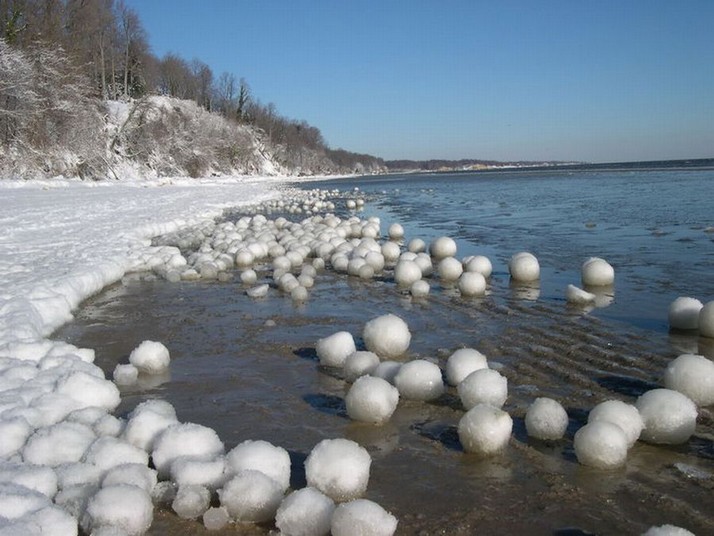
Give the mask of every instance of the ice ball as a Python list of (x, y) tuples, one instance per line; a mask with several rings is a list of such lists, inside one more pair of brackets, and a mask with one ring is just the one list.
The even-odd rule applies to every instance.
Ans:
[(225, 480), (225, 474), (226, 465), (224, 457), (219, 456), (212, 459), (204, 459), (189, 457), (181, 457), (177, 459), (171, 464), (170, 469), (171, 480), (176, 483), (179, 487), (183, 486), (196, 485), (203, 486), (212, 491), (221, 486)]
[(413, 282), (410, 288), (410, 292), (413, 297), (417, 298), (421, 298), (425, 297), (429, 294), (430, 290), (430, 286), (428, 282), (420, 279), (420, 280)]
[(139, 346), (132, 351), (129, 357), (129, 362), (142, 372), (149, 374), (158, 374), (168, 369), (170, 361), (169, 351), (162, 343), (154, 341), (147, 340), (142, 342)]
[(509, 262), (509, 271), (512, 279), (516, 281), (526, 282), (530, 282), (538, 280), (540, 276), (540, 267), (537, 258), (532, 254), (528, 252), (520, 252), (513, 255)]
[(486, 368), (482, 368), (471, 373), (464, 380), (458, 384), (457, 389), (460, 398), (465, 409), (468, 410), (478, 404), (488, 404), (497, 408), (501, 408), (508, 397), (507, 378), (503, 376), (497, 371)]
[(697, 299), (689, 297), (677, 297), (670, 305), (668, 313), (668, 319), (670, 327), (676, 329), (689, 330), (698, 329), (699, 325), (699, 318), (700, 312), (703, 307), (702, 302)]
[(486, 281), (484, 276), (477, 272), (465, 272), (458, 278), (458, 287), (462, 296), (481, 296), (485, 294), (486, 290)]
[(409, 252), (418, 253), (426, 250), (426, 245), (425, 241), (420, 238), (414, 238), (410, 240), (407, 246), (407, 249)]
[(136, 486), (143, 489), (150, 494), (157, 483), (157, 472), (144, 464), (132, 463), (125, 463), (114, 467), (108, 471), (102, 480), (102, 487), (121, 484), (126, 484)]
[(435, 364), (426, 360), (413, 360), (402, 365), (394, 378), (394, 382), (401, 396), (407, 399), (424, 401), (433, 400), (441, 396), (444, 391), (444, 387), (440, 368)]
[(687, 396), (699, 406), (708, 406), (714, 404), (714, 362), (701, 355), (689, 354), (684, 354), (669, 362), (664, 374), (664, 381), (665, 387), (679, 392)]
[(634, 406), (618, 400), (609, 400), (596, 405), (590, 412), (588, 416), (588, 423), (600, 421), (610, 422), (617, 425), (622, 429), (626, 436), (628, 444), (628, 448), (632, 447), (639, 438), (644, 426), (642, 418), (637, 408)]
[(485, 256), (477, 255), (469, 257), (463, 261), (465, 271), (479, 273), (485, 278), (490, 277), (493, 269), (491, 261)]
[(369, 376), (362, 376), (352, 385), (345, 398), (347, 412), (350, 418), (355, 420), (377, 424), (381, 424), (389, 420), (397, 406), (399, 398), (399, 391), (387, 381), (381, 378)]
[(429, 246), (429, 252), (431, 256), (438, 260), (443, 258), (456, 256), (457, 250), (457, 246), (455, 241), (449, 237), (443, 236), (432, 241)]
[(394, 278), (397, 285), (404, 287), (409, 287), (414, 283), (422, 278), (422, 271), (419, 265), (414, 260), (399, 260), (394, 269)]
[(346, 381), (351, 382), (366, 374), (371, 374), (374, 369), (380, 364), (380, 359), (375, 353), (368, 351), (356, 351), (348, 356), (345, 361), (343, 369), (343, 375)]
[(710, 301), (701, 308), (699, 315), (699, 334), (705, 337), (714, 338), (714, 301)]
[(488, 368), (487, 358), (480, 352), (471, 348), (461, 348), (452, 353), (448, 359), (446, 365), (446, 378), (449, 385), (456, 386), (470, 374), (477, 370)]
[(229, 473), (236, 474), (245, 470), (256, 470), (265, 474), (278, 483), (283, 493), (290, 485), (291, 464), (289, 454), (285, 449), (263, 440), (246, 440), (234, 447), (226, 456), (226, 468)]
[(138, 368), (131, 364), (117, 364), (113, 372), (113, 376), (114, 382), (118, 385), (132, 385), (136, 383), (138, 378), (139, 372)]
[(581, 268), (582, 281), (585, 286), (603, 286), (612, 285), (614, 282), (614, 269), (608, 262), (601, 258), (595, 257), (591, 257), (584, 262)]
[(230, 522), (230, 517), (225, 507), (211, 507), (202, 516), (203, 523), (205, 528), (210, 531), (222, 530)]
[(316, 351), (321, 364), (325, 366), (338, 367), (342, 367), (347, 356), (355, 352), (356, 348), (354, 340), (351, 334), (345, 331), (340, 331), (329, 336), (318, 340), (316, 346)]
[(557, 440), (562, 438), (566, 431), (568, 424), (568, 416), (566, 411), (559, 402), (550, 398), (542, 397), (536, 399), (527, 410), (525, 418), (525, 423), (527, 434), (531, 437), (542, 440)]
[(401, 240), (404, 236), (404, 230), (403, 226), (397, 223), (395, 223), (389, 226), (388, 235), (391, 240)]
[(668, 389), (654, 389), (645, 393), (638, 398), (636, 406), (644, 422), (644, 428), (641, 435), (642, 439), (648, 442), (658, 444), (680, 444), (686, 442), (694, 432), (696, 427), (697, 409), (695, 403), (686, 396), (676, 391)]
[(372, 319), (365, 324), (362, 335), (365, 345), (369, 351), (371, 351), (382, 357), (389, 358), (400, 356), (408, 349), (411, 339), (411, 335), (408, 326), (405, 321), (393, 314), (387, 314)]
[(387, 381), (393, 385), (395, 377), (402, 365), (402, 363), (395, 361), (387, 360), (380, 363), (371, 375), (375, 377), (381, 378)]
[(395, 533), (398, 523), (397, 519), (378, 504), (372, 501), (364, 499), (358, 499), (338, 505), (334, 512), (331, 525), (332, 536), (355, 536), (359, 535), (382, 536), (390, 536)]
[(502, 410), (486, 404), (477, 404), (463, 415), (458, 424), (458, 433), (459, 439), (465, 451), (482, 455), (491, 455), (499, 452), (507, 445), (511, 435), (513, 422), (509, 414)]
[(135, 463), (148, 465), (149, 457), (145, 451), (128, 443), (120, 439), (109, 436), (105, 436), (95, 440), (85, 453), (83, 459), (84, 462), (93, 464), (102, 471), (108, 471), (114, 467), (127, 463)]
[(34, 434), (30, 436), (22, 451), (23, 460), (28, 463), (39, 465), (57, 466), (66, 463), (79, 462), (89, 447), (97, 438), (91, 428), (83, 424), (72, 422), (61, 422), (51, 426), (38, 429)]
[(624, 464), (627, 456), (628, 446), (628, 440), (623, 430), (615, 424), (605, 421), (594, 421), (580, 428), (574, 436), (574, 448), (577, 459), (581, 464), (601, 469), (609, 469), (618, 467)]
[(668, 524), (658, 526), (654, 526), (650, 527), (647, 531), (642, 534), (642, 536), (696, 536), (692, 532), (680, 527)]
[(24, 417), (14, 417), (0, 420), (0, 458), (8, 458), (14, 454), (25, 445), (27, 439), (32, 432), (32, 428)]
[(398, 244), (394, 242), (385, 242), (381, 247), (381, 252), (386, 262), (392, 263), (397, 261), (401, 252), (400, 248)]
[(453, 257), (449, 256), (440, 260), (438, 266), (438, 272), (441, 279), (445, 281), (457, 281), (463, 272), (463, 267), (460, 261)]
[(220, 498), (221, 505), (225, 507), (231, 517), (242, 522), (262, 523), (273, 519), (283, 497), (283, 491), (278, 483), (268, 476), (258, 470), (243, 470), (230, 479), (218, 493)]
[(189, 456), (199, 458), (209, 459), (224, 453), (224, 448), (223, 444), (214, 430), (204, 426), (192, 423), (173, 424), (165, 429), (155, 441), (152, 453), (152, 459), (155, 467), (158, 471), (160, 476), (165, 476), (169, 474), (171, 464), (177, 459), (183, 456)]
[(296, 491), (284, 498), (276, 514), (276, 526), (283, 534), (291, 536), (327, 536), (330, 532), (331, 523), (335, 506), (334, 501), (313, 487), (307, 487)]
[(89, 501), (82, 525), (87, 532), (106, 525), (111, 525), (121, 528), (130, 536), (138, 536), (144, 534), (149, 528), (153, 519), (153, 506), (151, 498), (147, 492), (135, 486), (122, 484), (101, 488)]
[(314, 487), (335, 501), (341, 502), (360, 497), (366, 490), (368, 482), (371, 463), (371, 457), (365, 449), (355, 442), (347, 439), (324, 439), (314, 447), (305, 462), (305, 469), (308, 486)]
[(176, 512), (178, 516), (184, 519), (196, 519), (204, 514), (210, 506), (211, 495), (209, 491), (206, 487), (198, 485), (187, 485), (180, 486), (172, 503), (172, 509)]
[(96, 376), (83, 371), (77, 371), (67, 375), (58, 381), (55, 392), (58, 394), (67, 396), (79, 403), (81, 407), (85, 407), (96, 406), (110, 411), (115, 409), (120, 404), (120, 394), (118, 389), (114, 383), (108, 380)]

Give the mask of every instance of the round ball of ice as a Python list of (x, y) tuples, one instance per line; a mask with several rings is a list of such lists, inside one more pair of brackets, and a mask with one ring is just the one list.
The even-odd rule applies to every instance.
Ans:
[(463, 267), (460, 261), (453, 257), (449, 256), (440, 260), (438, 266), (438, 272), (441, 279), (445, 281), (457, 281), (463, 272)]
[(605, 421), (596, 421), (587, 424), (578, 430), (574, 437), (574, 448), (577, 459), (581, 464), (601, 469), (615, 468), (623, 465), (627, 457), (628, 445), (627, 437), (622, 429), (615, 424)]
[(106, 525), (118, 527), (131, 536), (138, 536), (143, 534), (150, 528), (153, 518), (153, 506), (150, 495), (144, 490), (135, 486), (123, 484), (109, 486), (102, 488), (89, 500), (82, 525), (87, 532)]
[(528, 252), (520, 252), (513, 255), (510, 260), (508, 265), (511, 278), (516, 281), (526, 282), (530, 282), (538, 280), (540, 276), (540, 268), (537, 258), (532, 254)]
[(276, 514), (276, 526), (283, 534), (293, 536), (327, 536), (330, 532), (331, 521), (335, 507), (334, 501), (316, 489), (308, 487), (294, 492), (284, 498)]
[(223, 454), (224, 450), (223, 444), (214, 430), (204, 426), (192, 423), (171, 424), (155, 441), (152, 453), (152, 459), (155, 467), (161, 476), (165, 476), (169, 474), (171, 463), (182, 456), (190, 456), (207, 459)]
[(291, 467), (289, 454), (285, 449), (263, 440), (247, 440), (234, 447), (226, 456), (226, 471), (235, 474), (245, 470), (257, 470), (270, 477), (280, 485), (283, 492), (289, 487)]
[(414, 283), (422, 278), (422, 271), (419, 265), (414, 260), (401, 260), (395, 265), (394, 274), (395, 282), (401, 286), (410, 286)]
[(350, 440), (339, 438), (323, 440), (315, 446), (306, 460), (305, 465), (306, 476), (308, 485), (317, 489), (329, 497), (338, 502), (346, 501), (361, 496), (366, 490), (369, 478), (371, 458), (368, 452), (358, 444)]
[(394, 242), (385, 242), (381, 247), (381, 252), (386, 262), (394, 263), (398, 259), (401, 252), (398, 244)]
[(455, 256), (457, 252), (457, 246), (454, 240), (449, 237), (443, 236), (432, 241), (429, 246), (429, 254), (436, 259), (441, 259)]
[(464, 270), (467, 272), (474, 272), (482, 274), (486, 278), (490, 277), (493, 269), (491, 261), (486, 256), (476, 255), (463, 260)]
[(654, 389), (645, 393), (638, 398), (636, 406), (644, 422), (644, 428), (641, 435), (642, 439), (648, 442), (658, 444), (680, 444), (686, 442), (696, 429), (697, 408), (693, 401), (681, 393), (668, 389)]
[(588, 416), (588, 423), (603, 421), (615, 424), (621, 428), (626, 436), (629, 449), (638, 440), (644, 426), (642, 418), (637, 408), (634, 406), (618, 400), (608, 400), (597, 405), (591, 410)]
[(462, 381), (473, 372), (477, 370), (488, 368), (487, 358), (480, 352), (471, 348), (461, 348), (452, 353), (448, 359), (446, 365), (446, 378), (448, 383), (453, 386), (457, 386)]
[(654, 526), (650, 527), (647, 531), (642, 534), (642, 536), (696, 536), (691, 532), (683, 528), (672, 525), (666, 524), (659, 526)]
[(354, 536), (359, 535), (382, 536), (391, 536), (395, 533), (398, 523), (397, 519), (378, 504), (372, 501), (364, 499), (359, 499), (338, 505), (332, 517), (331, 530), (332, 536)]
[(399, 398), (399, 391), (387, 381), (381, 378), (369, 376), (362, 376), (356, 380), (345, 397), (346, 407), (349, 417), (355, 420), (377, 424), (381, 424), (387, 421), (396, 409)]
[(689, 297), (677, 297), (670, 305), (668, 313), (668, 319), (670, 327), (676, 329), (689, 330), (698, 329), (699, 325), (699, 318), (700, 312), (703, 306), (702, 302), (697, 299)]
[(380, 363), (380, 359), (374, 352), (366, 351), (356, 351), (348, 356), (345, 361), (343, 368), (343, 374), (345, 381), (352, 382), (361, 376), (372, 373)]
[(468, 410), (479, 404), (488, 404), (497, 408), (501, 408), (508, 397), (507, 378), (503, 376), (497, 371), (486, 368), (482, 368), (471, 373), (464, 380), (458, 384), (457, 389), (460, 398), (465, 409)]
[(344, 331), (340, 331), (317, 341), (316, 347), (316, 351), (321, 364), (326, 366), (337, 367), (342, 367), (347, 356), (355, 352), (356, 348), (352, 335), (348, 332)]
[(210, 506), (211, 495), (209, 490), (205, 487), (200, 485), (187, 485), (180, 486), (172, 503), (172, 508), (178, 516), (184, 519), (196, 519), (204, 514)]
[(428, 282), (424, 280), (418, 280), (413, 283), (410, 287), (410, 292), (413, 297), (417, 298), (421, 298), (425, 297), (429, 294), (430, 290), (430, 286)]
[(141, 372), (152, 374), (157, 374), (166, 370), (169, 366), (170, 360), (169, 351), (162, 343), (154, 341), (147, 340), (142, 342), (139, 346), (132, 351), (129, 357), (130, 364), (134, 365)]
[(393, 240), (398, 240), (404, 237), (404, 230), (403, 226), (397, 223), (395, 223), (389, 226), (388, 232), (389, 238)]
[(418, 253), (426, 250), (426, 243), (420, 238), (415, 238), (410, 240), (407, 246), (408, 252)]
[(562, 438), (568, 426), (568, 416), (566, 411), (559, 402), (550, 398), (542, 397), (537, 399), (531, 404), (526, 413), (525, 420), (526, 431), (530, 437), (543, 440), (557, 440)]
[(714, 338), (714, 301), (710, 301), (701, 308), (699, 315), (699, 334), (705, 337)]
[(406, 322), (397, 316), (392, 314), (386, 314), (373, 319), (367, 322), (364, 327), (362, 335), (365, 345), (369, 351), (371, 351), (382, 357), (388, 358), (400, 356), (408, 349), (411, 339), (411, 335)]
[(38, 429), (34, 434), (30, 436), (22, 451), (23, 460), (28, 463), (40, 465), (56, 466), (66, 463), (79, 462), (91, 444), (96, 440), (96, 436), (90, 427), (76, 422), (61, 422), (54, 425)]
[(486, 404), (478, 404), (465, 413), (459, 422), (458, 427), (459, 439), (465, 451), (485, 455), (492, 455), (502, 450), (508, 443), (512, 430), (513, 421), (509, 414), (502, 410)]
[(394, 378), (394, 382), (401, 396), (407, 399), (426, 401), (433, 400), (441, 396), (444, 391), (444, 387), (440, 368), (435, 364), (426, 360), (413, 360), (402, 365)]
[(380, 363), (376, 369), (371, 373), (372, 376), (381, 378), (387, 381), (393, 385), (395, 376), (400, 369), (402, 365), (402, 363), (395, 361), (387, 360)]
[(683, 354), (670, 362), (664, 373), (664, 381), (665, 387), (679, 392), (687, 396), (699, 406), (708, 406), (714, 404), (714, 363), (702, 355), (688, 354)]
[(486, 288), (486, 282), (485, 278), (481, 273), (475, 272), (465, 272), (459, 277), (458, 284), (458, 288), (463, 296), (480, 296), (485, 294)]
[(601, 286), (612, 285), (614, 282), (614, 269), (608, 262), (601, 258), (595, 257), (591, 257), (584, 262), (581, 269), (582, 283), (587, 286)]
[(254, 470), (244, 470), (230, 479), (218, 493), (221, 505), (225, 507), (231, 517), (238, 521), (258, 523), (270, 521), (274, 518), (283, 497), (283, 491), (278, 483), (260, 471)]

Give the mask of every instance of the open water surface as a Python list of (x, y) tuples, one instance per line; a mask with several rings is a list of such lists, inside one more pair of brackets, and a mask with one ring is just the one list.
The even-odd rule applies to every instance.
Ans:
[[(266, 439), (289, 450), (293, 463), (292, 488), (305, 486), (302, 462), (315, 444), (325, 438), (348, 437), (368, 448), (373, 460), (367, 495), (399, 518), (398, 534), (641, 534), (648, 526), (672, 523), (702, 534), (714, 534), (714, 418), (710, 407), (701, 410), (696, 435), (685, 445), (672, 447), (635, 444), (623, 469), (599, 472), (577, 464), (571, 439), (594, 405), (611, 397), (632, 402), (644, 391), (659, 386), (666, 362), (686, 351), (714, 357), (714, 341), (691, 333), (669, 333), (666, 321), (668, 303), (681, 294), (714, 300), (714, 215), (709, 207), (713, 170), (518, 172), (372, 177), (302, 185), (351, 191), (357, 186), (368, 203), (361, 217), (380, 215), (383, 233), (393, 221), (403, 224), (409, 238), (448, 235), (458, 240), (459, 255), (486, 254), (495, 265), (487, 297), (463, 300), (455, 289), (432, 280), (432, 293), (426, 300), (413, 300), (396, 288), (388, 272), (381, 278), (366, 282), (328, 271), (320, 274), (306, 304), (295, 305), (275, 288), (263, 300), (248, 299), (239, 280), (171, 283), (148, 276), (131, 276), (91, 299), (55, 337), (97, 350), (97, 363), (109, 374), (144, 339), (161, 340), (172, 354), (171, 374), (123, 390), (119, 415), (148, 398), (165, 398), (175, 406), (180, 420), (212, 426), (229, 449), (245, 439)], [(405, 318), (413, 334), (408, 358), (426, 357), (443, 364), (455, 348), (476, 347), (509, 379), (509, 398), (504, 408), (514, 417), (514, 435), (504, 454), (485, 459), (463, 453), (455, 430), (463, 411), (453, 388), (433, 404), (402, 401), (390, 422), (382, 426), (360, 425), (347, 418), (343, 400), (349, 386), (336, 372), (319, 367), (314, 351), (316, 340), (342, 329), (352, 332), (359, 343), (364, 322), (388, 311)], [(591, 255), (606, 258), (616, 269), (616, 284), (604, 306), (590, 311), (565, 304), (564, 289), (569, 282), (580, 286), (580, 264)], [(559, 399), (569, 412), (570, 426), (563, 441), (541, 442), (527, 438), (522, 420), (529, 404), (540, 395)], [(513, 287), (509, 282), (506, 265), (512, 253), (528, 249), (541, 260), (541, 282), (537, 288)], [(179, 520), (172, 512), (157, 511), (151, 534), (204, 534), (199, 522)], [(231, 526), (225, 534), (269, 534), (274, 526)]]

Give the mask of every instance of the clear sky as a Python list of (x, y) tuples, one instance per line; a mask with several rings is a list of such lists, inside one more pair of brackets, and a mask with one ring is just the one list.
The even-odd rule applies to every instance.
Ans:
[(472, 158), (504, 160), (571, 160), (601, 162), (714, 157), (714, 0), (492, 0), (126, 0), (139, 13), (156, 56), (174, 52), (188, 60), (200, 58), (218, 75), (225, 70), (246, 79), (259, 100), (274, 103), (281, 114), (319, 127), (330, 145), (389, 159)]

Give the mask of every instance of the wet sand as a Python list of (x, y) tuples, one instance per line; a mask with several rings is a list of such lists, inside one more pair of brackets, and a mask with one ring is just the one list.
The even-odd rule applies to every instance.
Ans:
[[(572, 446), (573, 433), (585, 423), (589, 409), (605, 399), (617, 398), (630, 402), (646, 390), (659, 386), (666, 362), (687, 351), (714, 357), (714, 341), (692, 335), (659, 333), (585, 315), (561, 301), (527, 301), (523, 289), (510, 287), (505, 274), (494, 273), (486, 298), (462, 300), (454, 289), (442, 288), (434, 281), (430, 298), (415, 302), (398, 290), (389, 278), (367, 282), (327, 272), (319, 274), (308, 302), (298, 307), (274, 287), (267, 298), (255, 301), (246, 296), (240, 281), (171, 283), (149, 277), (131, 276), (93, 298), (54, 337), (97, 350), (97, 363), (109, 375), (143, 339), (161, 340), (172, 354), (171, 375), (122, 391), (122, 403), (116, 414), (124, 415), (146, 398), (164, 398), (173, 404), (181, 421), (195, 422), (215, 428), (228, 450), (245, 439), (266, 439), (289, 450), (293, 464), (292, 489), (306, 485), (302, 463), (313, 446), (323, 438), (346, 437), (366, 446), (373, 458), (367, 495), (399, 518), (398, 534), (641, 534), (650, 526), (668, 523), (685, 527), (699, 535), (714, 533), (711, 503), (714, 492), (714, 419), (711, 408), (701, 410), (696, 433), (683, 447), (654, 446), (639, 442), (631, 449), (625, 468), (613, 471), (592, 470), (577, 463)], [(390, 311), (407, 320), (413, 335), (408, 357), (436, 357), (442, 366), (452, 351), (463, 346), (478, 348), (509, 380), (509, 397), (504, 408), (514, 418), (514, 434), (504, 454), (484, 459), (462, 452), (455, 427), (464, 412), (453, 387), (435, 403), (401, 402), (390, 422), (381, 427), (354, 423), (347, 417), (343, 399), (349, 387), (334, 371), (320, 368), (314, 350), (315, 341), (336, 331), (349, 330), (358, 340), (365, 321)], [(539, 395), (560, 399), (571, 419), (565, 440), (553, 442), (534, 441), (526, 436), (523, 420), (528, 405)], [(173, 512), (157, 510), (150, 534), (209, 534), (198, 521), (181, 521)], [(274, 526), (231, 526), (218, 534), (270, 534)]]

